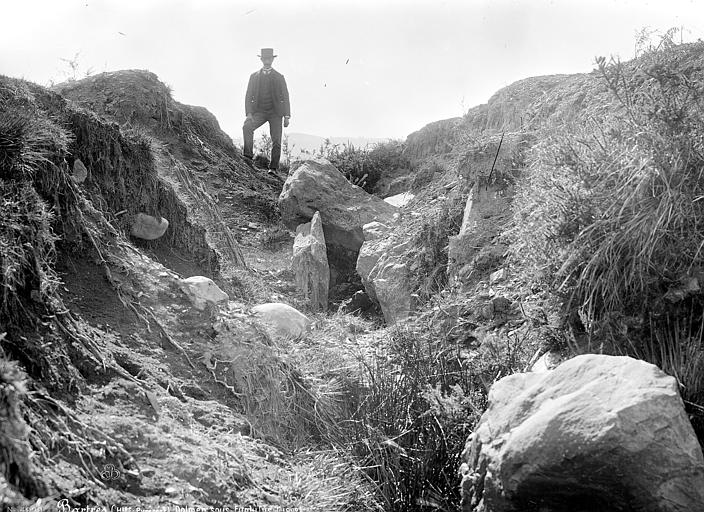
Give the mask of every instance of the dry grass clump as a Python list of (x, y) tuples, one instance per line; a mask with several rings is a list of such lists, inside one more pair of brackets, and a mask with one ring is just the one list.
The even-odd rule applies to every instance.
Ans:
[(450, 237), (457, 234), (461, 227), (465, 206), (465, 198), (460, 194), (455, 194), (442, 202), (440, 208), (426, 212), (418, 226), (410, 226), (409, 230), (413, 239), (415, 249), (410, 267), (412, 287), (422, 301), (426, 301), (433, 295), (444, 288), (448, 281), (448, 258)]
[(252, 434), (276, 445), (290, 449), (295, 449), (336, 438), (338, 434), (338, 423), (343, 416), (342, 387), (339, 381), (334, 378), (323, 378), (318, 374), (307, 374), (302, 371), (294, 344), (301, 343), (300, 340), (273, 339), (243, 314), (230, 312), (224, 314), (216, 325), (218, 346), (205, 357), (206, 363), (216, 380), (230, 389), (241, 405), (243, 414), (251, 421)]
[(485, 407), (486, 390), (479, 376), (483, 372), (461, 358), (459, 345), (431, 329), (408, 327), (390, 330), (388, 344), (364, 360), (364, 392), (352, 419), (349, 437), (353, 452), (361, 461), (362, 468), (374, 484), (386, 511), (435, 510), (455, 510), (459, 502), (459, 458), (468, 436)]
[[(565, 313), (578, 339), (583, 331), (591, 345), (580, 349), (625, 353), (648, 359), (680, 379), (684, 399), (693, 404), (704, 405), (703, 362), (702, 328), (704, 261), (704, 77), (700, 56), (704, 43), (677, 47), (666, 37), (659, 46), (628, 65), (603, 59), (598, 60), (600, 75), (614, 97), (615, 108), (597, 120), (588, 118), (581, 129), (566, 133), (547, 133), (530, 154), (530, 170), (520, 189), (515, 205), (515, 228), (512, 233), (512, 253), (525, 270), (564, 299)], [(691, 413), (701, 415), (699, 407), (692, 404)], [(704, 422), (698, 428), (700, 436), (704, 436)]]
[(371, 486), (363, 479), (358, 468), (351, 460), (349, 454), (337, 449), (315, 451), (306, 451), (296, 454), (292, 461), (292, 472), (287, 474), (287, 478), (279, 482), (281, 499), (289, 508), (304, 510), (315, 510), (335, 512), (371, 512), (384, 510), (379, 504)]

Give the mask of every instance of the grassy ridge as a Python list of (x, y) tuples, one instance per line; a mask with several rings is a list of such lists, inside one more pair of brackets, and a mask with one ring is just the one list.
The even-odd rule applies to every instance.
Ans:
[(701, 290), (704, 274), (704, 71), (701, 57), (704, 43), (676, 47), (667, 37), (657, 48), (649, 49), (639, 59), (625, 64), (614, 60), (598, 59), (599, 74), (612, 95), (613, 107), (605, 116), (593, 117), (586, 111), (579, 126), (562, 133), (547, 127), (530, 154), (528, 171), (521, 183), (514, 206), (514, 226), (510, 234), (513, 257), (526, 276), (534, 276), (533, 283), (543, 285), (561, 299), (573, 352), (598, 351), (635, 356), (653, 362), (677, 378), (700, 439), (704, 438), (704, 348), (702, 344), (704, 296)]

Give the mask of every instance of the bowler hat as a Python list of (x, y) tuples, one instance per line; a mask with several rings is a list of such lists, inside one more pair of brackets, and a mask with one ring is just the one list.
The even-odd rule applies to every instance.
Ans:
[(276, 57), (278, 56), (273, 53), (274, 52), (273, 48), (261, 48), (261, 54), (257, 57), (264, 58), (271, 58)]

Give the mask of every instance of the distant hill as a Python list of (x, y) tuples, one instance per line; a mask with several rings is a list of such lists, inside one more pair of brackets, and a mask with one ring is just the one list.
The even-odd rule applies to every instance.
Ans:
[[(285, 132), (283, 136), (288, 136), (289, 145), (291, 146), (293, 155), (297, 155), (304, 151), (315, 152), (324, 144), (326, 137), (302, 133), (292, 132)], [(339, 136), (335, 137), (329, 137), (331, 144), (344, 144), (349, 143), (357, 147), (363, 147), (390, 140), (390, 138), (352, 137)], [(268, 133), (265, 127), (263, 132), (261, 129), (255, 133), (255, 144), (261, 133)], [(243, 144), (242, 137), (233, 138), (234, 143), (239, 146)]]

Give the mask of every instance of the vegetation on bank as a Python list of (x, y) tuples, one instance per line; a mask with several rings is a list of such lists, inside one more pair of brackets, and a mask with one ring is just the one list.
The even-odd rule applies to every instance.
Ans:
[[(560, 300), (562, 325), (550, 325), (553, 345), (575, 353), (593, 351), (631, 355), (653, 362), (677, 378), (700, 440), (704, 438), (704, 195), (704, 81), (703, 44), (677, 48), (667, 39), (632, 63), (599, 60), (600, 79), (614, 104), (584, 112), (583, 122), (558, 132), (554, 126), (540, 128), (518, 181), (512, 228), (504, 235), (521, 284)], [(267, 338), (230, 343), (242, 361), (230, 362), (233, 379), (228, 384), (251, 422), (252, 433), (284, 449), (311, 451), (304, 466), (311, 470), (280, 492), (291, 503), (304, 507), (312, 500), (330, 510), (454, 510), (459, 503), (458, 470), (465, 441), (485, 408), (489, 388), (496, 379), (524, 369), (535, 349), (529, 342), (534, 318), (502, 330), (505, 321), (479, 321), (472, 292), (448, 292), (447, 239), (459, 230), (467, 188), (458, 188), (458, 194), (439, 201), (440, 206), (415, 224), (415, 288), (423, 306), (417, 317), (404, 326), (375, 332), (348, 314), (318, 318), (321, 327), (308, 338), (288, 344)], [(59, 238), (71, 234), (97, 255), (107, 249), (96, 236), (110, 228), (100, 212), (92, 207), (71, 179), (66, 158), (71, 137), (52, 125), (41, 126), (25, 115), (0, 119), (0, 231), (3, 303), (1, 333), (7, 357), (21, 362), (32, 379), (73, 393), (84, 381), (75, 364), (85, 373), (106, 364), (78, 323), (61, 315), (65, 308), (55, 291), (59, 283), (53, 269)], [(18, 364), (0, 359), (0, 398), (18, 431), (24, 431), (48, 464), (54, 445), (76, 457), (84, 455), (79, 446), (108, 446), (129, 469), (133, 461), (116, 443), (83, 425), (54, 399), (26, 400)], [(348, 145), (323, 147), (320, 152), (353, 182), (372, 192), (386, 170), (407, 164), (401, 143), (391, 142), (364, 149)], [(0, 448), (15, 458), (15, 472), (0, 465), (7, 479), (36, 497), (47, 491), (27, 460), (26, 443), (10, 443), (0, 434)], [(414, 189), (432, 184), (433, 177), (450, 171), (432, 162), (413, 178)], [(288, 233), (271, 231), (263, 244), (278, 248)], [(76, 433), (52, 434), (65, 417)], [(125, 372), (110, 366), (100, 374), (105, 380)], [(359, 477), (360, 473), (377, 493), (374, 498)], [(28, 407), (24, 418), (17, 412), (23, 399)], [(22, 345), (15, 342), (29, 327), (31, 331)], [(70, 363), (66, 373), (58, 365)]]
[(587, 109), (581, 126), (562, 133), (548, 126), (530, 153), (529, 164), (514, 204), (514, 226), (510, 234), (513, 257), (525, 278), (557, 295), (563, 305), (565, 341), (574, 353), (592, 351), (630, 355), (652, 362), (676, 378), (700, 440), (704, 440), (704, 294), (701, 288), (704, 283), (704, 66), (701, 58), (704, 43), (677, 46), (666, 36), (657, 47), (648, 49), (636, 60), (627, 63), (598, 59), (598, 71), (614, 102), (596, 116)]

